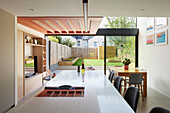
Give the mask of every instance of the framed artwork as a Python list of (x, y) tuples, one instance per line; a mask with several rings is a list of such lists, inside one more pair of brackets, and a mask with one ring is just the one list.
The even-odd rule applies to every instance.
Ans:
[(150, 34), (152, 35), (147, 35), (146, 38), (146, 45), (151, 46), (155, 45), (154, 44), (154, 34)]
[(158, 45), (162, 45), (167, 44), (167, 38), (168, 38), (167, 34), (167, 30), (159, 32), (156, 33), (156, 37), (155, 44)]
[(156, 24), (156, 29), (166, 26), (167, 26), (168, 20), (166, 17), (157, 17), (155, 18)]
[(154, 17), (151, 17), (147, 19), (147, 26), (146, 31), (148, 32), (154, 30)]

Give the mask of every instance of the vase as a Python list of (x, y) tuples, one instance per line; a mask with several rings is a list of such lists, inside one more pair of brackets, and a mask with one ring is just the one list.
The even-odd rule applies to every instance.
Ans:
[(124, 65), (124, 70), (128, 70), (129, 69), (129, 65)]

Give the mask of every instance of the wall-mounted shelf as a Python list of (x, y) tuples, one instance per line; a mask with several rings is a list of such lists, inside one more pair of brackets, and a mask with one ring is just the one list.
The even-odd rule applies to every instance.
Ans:
[(34, 44), (30, 43), (25, 43), (25, 45), (30, 46), (37, 46), (42, 47), (43, 45)]

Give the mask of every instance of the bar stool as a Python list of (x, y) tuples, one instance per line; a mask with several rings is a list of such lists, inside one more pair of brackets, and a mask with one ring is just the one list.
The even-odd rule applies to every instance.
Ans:
[(156, 107), (152, 108), (152, 110), (148, 113), (170, 113), (170, 111), (167, 110), (167, 109), (160, 107)]
[(108, 78), (110, 81), (111, 74), (112, 76), (112, 71), (110, 70), (109, 69), (109, 74)]
[(121, 87), (122, 81), (122, 77), (118, 76), (117, 78), (116, 76), (114, 83), (114, 87), (119, 91), (117, 92), (121, 93)]
[(128, 88), (125, 94), (124, 98), (129, 105), (134, 111), (135, 113), (137, 108), (139, 97), (139, 92), (137, 88), (136, 87), (132, 87), (132, 86)]
[[(131, 73), (129, 77), (129, 80), (127, 80), (126, 79), (125, 84), (129, 84), (129, 86), (134, 85), (135, 85), (136, 88), (136, 84), (138, 86), (138, 90), (141, 92), (142, 98), (142, 102), (144, 100), (143, 96), (143, 92), (142, 88), (143, 90), (142, 85), (143, 77), (141, 73)], [(125, 94), (126, 88), (126, 87), (125, 85), (124, 92)]]
[(116, 76), (113, 70), (112, 70), (108, 79), (109, 79), (110, 82), (113, 83), (113, 80)]

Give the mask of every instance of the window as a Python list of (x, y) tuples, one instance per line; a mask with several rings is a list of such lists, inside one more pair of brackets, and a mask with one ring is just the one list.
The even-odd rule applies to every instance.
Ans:
[(77, 41), (77, 46), (80, 46), (80, 41)]
[(94, 47), (97, 47), (97, 42), (93, 42)]
[(86, 40), (84, 43), (85, 47), (88, 47), (88, 44)]
[(102, 42), (102, 46), (104, 46), (104, 42)]

